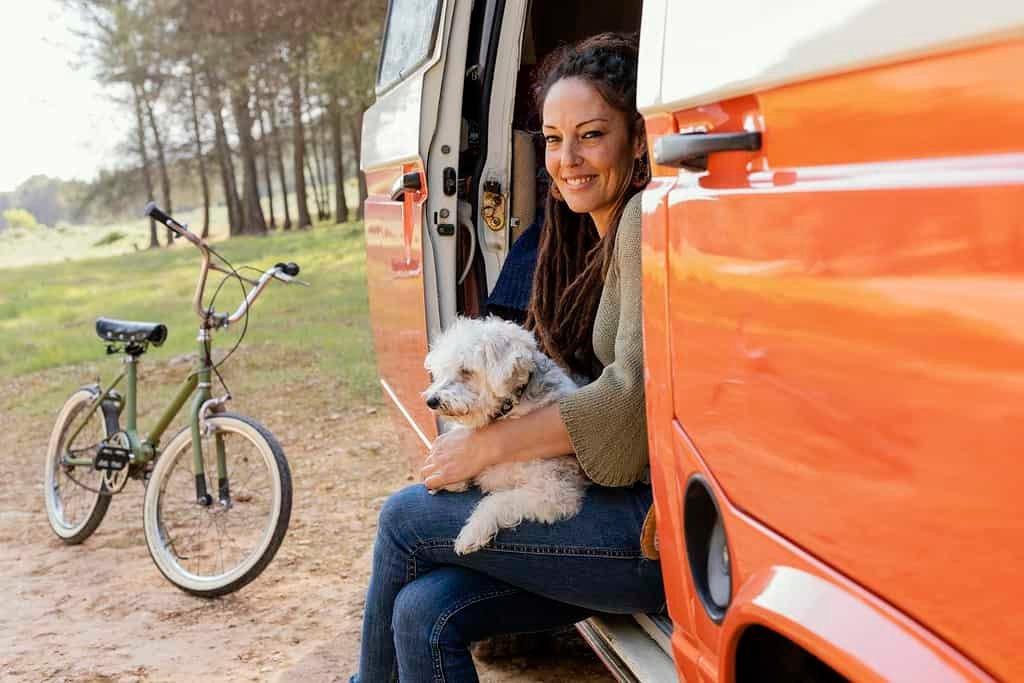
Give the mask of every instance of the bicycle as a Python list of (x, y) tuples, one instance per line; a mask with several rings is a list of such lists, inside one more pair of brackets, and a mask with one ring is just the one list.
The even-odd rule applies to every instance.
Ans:
[[(113, 496), (121, 492), (130, 478), (144, 482), (143, 524), (148, 551), (163, 576), (183, 591), (206, 598), (234, 592), (255, 579), (272, 560), (283, 540), (289, 524), (292, 501), (291, 473), (281, 445), (268, 430), (251, 418), (225, 411), (225, 404), (232, 397), (218, 369), (244, 338), (250, 307), (272, 280), (309, 285), (296, 278), (300, 267), (293, 263), (278, 263), (255, 280), (243, 276), (205, 242), (150, 202), (144, 212), (199, 248), (203, 259), (192, 303), (199, 317), (198, 361), (150, 432), (143, 436), (137, 426), (138, 363), (150, 345), (160, 347), (168, 336), (165, 324), (98, 318), (95, 331), (107, 345), (107, 354), (125, 353), (123, 371), (104, 388), (98, 383), (81, 387), (64, 403), (51, 434), (46, 454), (45, 503), (50, 527), (65, 544), (78, 545), (95, 532), (105, 516)], [(212, 335), (244, 319), (243, 330), (233, 349), (217, 364), (212, 361)], [(223, 284), (233, 278), (239, 281), (244, 299), (231, 315), (216, 312), (212, 306)], [(165, 431), (191, 397), (189, 424), (172, 437), (164, 448), (159, 444)], [(211, 269), (225, 275), (205, 308), (202, 300)], [(213, 398), (211, 377), (215, 374), (225, 390), (224, 396)], [(215, 471), (217, 478), (215, 500), (206, 481)], [(115, 389), (123, 379), (126, 384), (123, 395)], [(226, 268), (211, 261), (211, 255), (224, 263)]]

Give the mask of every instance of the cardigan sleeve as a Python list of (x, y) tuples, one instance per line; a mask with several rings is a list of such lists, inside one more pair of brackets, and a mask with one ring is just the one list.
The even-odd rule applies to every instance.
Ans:
[[(608, 277), (595, 324), (595, 336), (604, 332), (599, 327), (608, 296), (618, 298), (619, 310), (614, 343), (614, 357), (597, 379), (559, 402), (561, 415), (582, 468), (591, 480), (603, 486), (627, 486), (644, 478), (649, 461), (645, 406), (641, 295), (641, 220), (640, 199), (638, 194), (628, 204), (619, 225), (616, 238), (616, 278)], [(617, 285), (617, 292), (607, 290)]]

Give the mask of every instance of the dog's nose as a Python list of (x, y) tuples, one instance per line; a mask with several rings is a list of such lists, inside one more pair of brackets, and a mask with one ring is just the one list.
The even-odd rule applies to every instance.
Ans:
[(426, 405), (431, 409), (435, 409), (439, 407), (441, 402), (439, 398), (435, 395), (431, 395), (431, 396), (427, 398)]

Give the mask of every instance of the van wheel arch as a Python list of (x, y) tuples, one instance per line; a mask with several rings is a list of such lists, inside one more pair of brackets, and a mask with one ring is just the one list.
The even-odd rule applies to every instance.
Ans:
[(734, 666), (735, 683), (759, 683), (767, 681), (784, 681), (796, 683), (838, 683), (848, 680), (815, 655), (779, 633), (767, 627), (755, 624), (744, 629), (737, 642)]

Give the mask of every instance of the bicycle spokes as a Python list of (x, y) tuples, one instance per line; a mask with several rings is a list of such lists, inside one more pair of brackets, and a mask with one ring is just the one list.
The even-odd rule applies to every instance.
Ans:
[[(216, 576), (242, 564), (254, 553), (261, 549), (268, 524), (274, 513), (273, 478), (265, 458), (259, 453), (258, 446), (242, 435), (209, 428), (201, 439), (203, 473), (195, 472), (192, 457), (178, 457), (161, 493), (160, 516), (165, 547), (185, 570), (195, 576)], [(204, 501), (197, 496), (200, 481), (206, 491), (206, 480), (217, 476), (217, 499)]]

